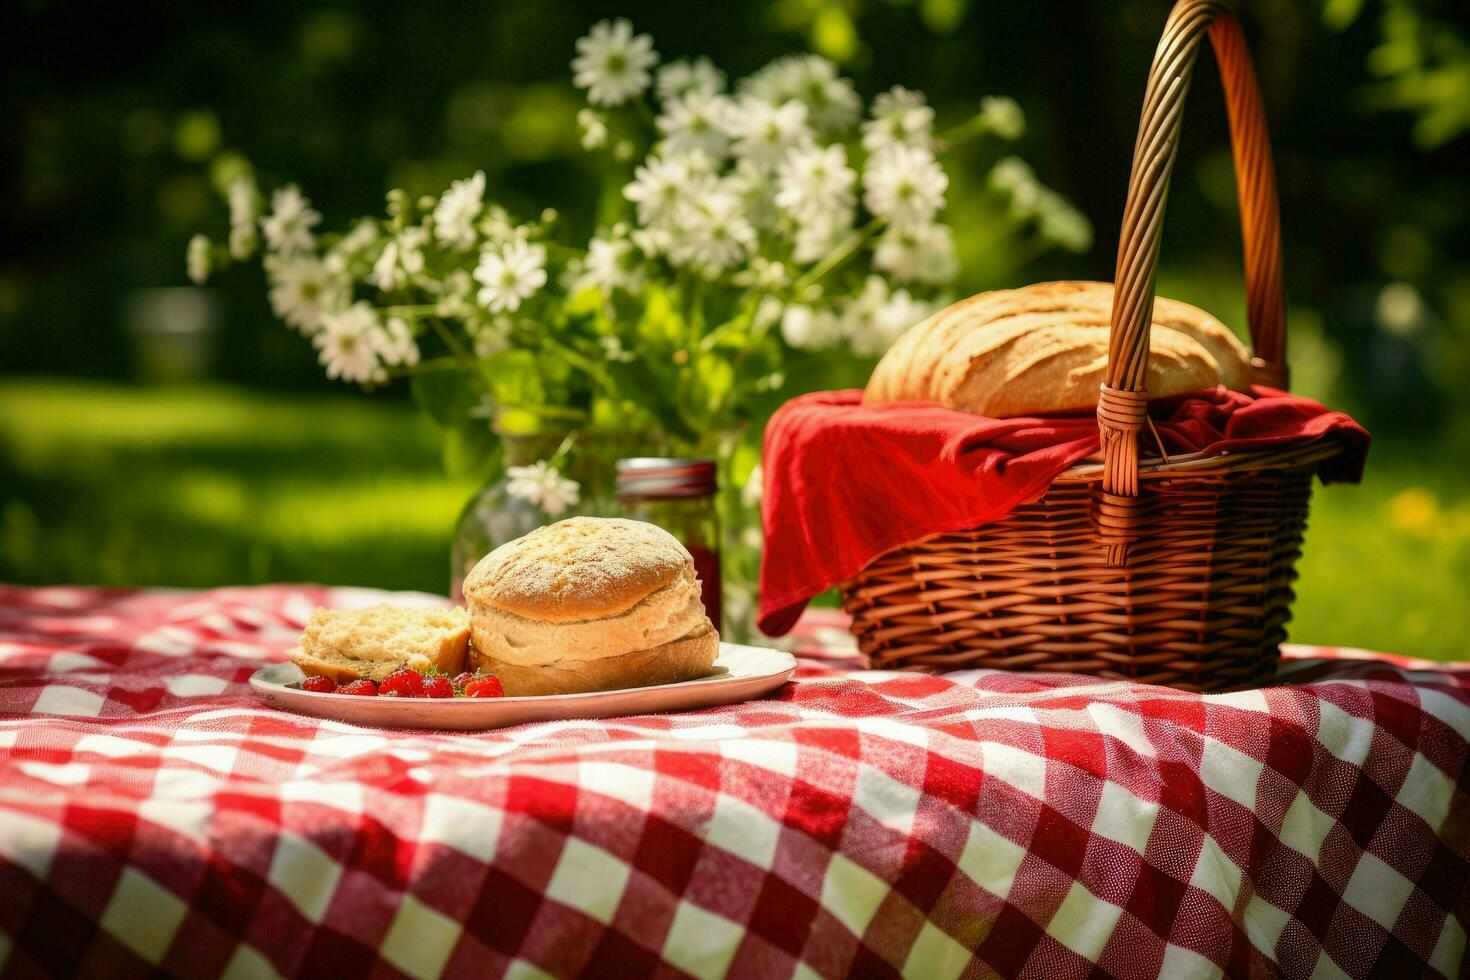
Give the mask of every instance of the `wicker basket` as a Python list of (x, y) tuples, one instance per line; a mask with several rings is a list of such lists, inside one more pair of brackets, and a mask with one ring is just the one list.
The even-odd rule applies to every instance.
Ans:
[(1286, 387), (1279, 217), (1264, 110), (1241, 29), (1228, 4), (1214, 0), (1179, 0), (1169, 18), (1149, 75), (1119, 244), (1108, 369), (1098, 408), (1103, 460), (1073, 467), (1059, 476), (1041, 498), (988, 525), (926, 538), (881, 556), (840, 588), (860, 645), (878, 668), (975, 667), (1085, 672), (1202, 691), (1250, 685), (1273, 672), (1290, 607), (1313, 474), (1339, 447), (1315, 440), (1272, 451), (1165, 458), (1150, 455), (1144, 383), (1162, 218), (1181, 125), (1181, 113), (1201, 41), (1210, 37), (1227, 101), (1243, 229), (1249, 321), (1257, 383)]

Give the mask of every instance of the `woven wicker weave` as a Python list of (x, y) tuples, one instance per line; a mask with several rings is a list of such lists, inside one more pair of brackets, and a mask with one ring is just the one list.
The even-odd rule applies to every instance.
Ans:
[(1226, 94), (1243, 229), (1248, 313), (1257, 382), (1285, 388), (1285, 317), (1278, 207), (1264, 112), (1250, 58), (1230, 5), (1219, 0), (1179, 0), (1169, 18), (1147, 84), (1118, 253), (1108, 372), (1098, 403), (1103, 460), (1064, 471), (1041, 498), (988, 525), (920, 540), (882, 556), (841, 587), (859, 644), (879, 668), (974, 667), (1079, 671), (1204, 691), (1249, 685), (1272, 673), (1285, 632), (1314, 472), (1338, 447), (1310, 441), (1283, 450), (1163, 459), (1148, 455), (1144, 382), (1162, 220), (1186, 96), (1201, 41), (1211, 38)]

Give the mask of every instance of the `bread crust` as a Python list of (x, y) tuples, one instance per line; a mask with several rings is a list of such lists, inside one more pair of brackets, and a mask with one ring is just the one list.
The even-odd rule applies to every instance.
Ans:
[[(867, 403), (922, 401), (993, 417), (1009, 417), (1094, 407), (1106, 372), (1113, 286), (1107, 283), (1064, 281), (978, 294), (936, 313), (901, 336), (876, 367), (863, 397)], [(1240, 391), (1248, 387), (1251, 376), (1248, 353), (1227, 327), (1201, 309), (1172, 299), (1155, 299), (1146, 387), (1152, 398), (1180, 394), (1221, 384)]]
[(719, 636), (706, 622), (703, 627), (694, 633), (651, 648), (593, 660), (565, 659), (533, 666), (514, 664), (484, 654), (472, 647), (469, 658), (471, 668), (495, 674), (502, 683), (506, 696), (531, 696), (591, 692), (660, 685), (695, 679), (708, 675), (718, 654)]
[(569, 623), (607, 618), (623, 614), (655, 592), (694, 572), (692, 558), (674, 536), (654, 525), (632, 520), (576, 517), (538, 529), (491, 552), (476, 565), (464, 582), (463, 591), (470, 608), (492, 608), (544, 623)]

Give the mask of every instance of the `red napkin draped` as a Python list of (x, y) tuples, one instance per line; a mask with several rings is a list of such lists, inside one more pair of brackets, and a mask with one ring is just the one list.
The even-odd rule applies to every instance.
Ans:
[[(763, 454), (765, 547), (760, 574), (759, 627), (770, 636), (788, 632), (810, 598), (849, 578), (886, 551), (931, 534), (954, 531), (1001, 519), (1018, 505), (1039, 496), (1060, 472), (1100, 450), (1096, 416), (1090, 412), (1031, 418), (993, 419), (926, 404), (862, 405), (860, 390), (814, 393), (794, 399), (777, 411), (766, 428)], [(1241, 451), (1325, 436), (1342, 442), (1344, 452), (1324, 463), (1319, 473), (1324, 482), (1359, 481), (1371, 436), (1348, 415), (1311, 400), (1257, 385), (1249, 395), (1221, 387), (1150, 403), (1150, 415), (1168, 453)]]

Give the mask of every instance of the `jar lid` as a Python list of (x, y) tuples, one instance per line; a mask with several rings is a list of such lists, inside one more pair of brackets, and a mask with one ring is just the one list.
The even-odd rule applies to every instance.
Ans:
[(708, 459), (659, 457), (635, 457), (621, 459), (616, 462), (616, 482), (618, 495), (651, 498), (672, 498), (710, 496), (716, 492), (716, 463)]

